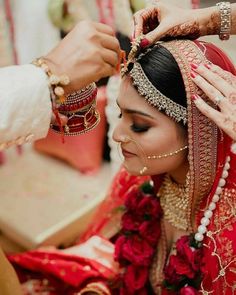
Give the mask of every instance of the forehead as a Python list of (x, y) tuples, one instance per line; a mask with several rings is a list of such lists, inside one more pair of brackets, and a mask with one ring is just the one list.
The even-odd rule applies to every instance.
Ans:
[(161, 112), (157, 109), (149, 104), (148, 103), (143, 96), (141, 96), (132, 84), (132, 78), (128, 76), (127, 76), (122, 79), (120, 87), (119, 96), (118, 94), (117, 102), (121, 110), (131, 110), (135, 112), (136, 111), (145, 113), (153, 118), (153, 120), (157, 121), (158, 125), (164, 125), (169, 124), (173, 125), (173, 126), (177, 124), (170, 118), (166, 115)]
[(136, 108), (144, 110), (155, 115), (159, 111), (153, 107), (147, 103), (147, 102), (143, 96), (141, 96), (132, 84), (132, 78), (129, 76), (125, 76), (122, 80), (121, 82), (120, 89), (118, 97), (118, 104), (123, 108), (129, 108), (136, 109)]

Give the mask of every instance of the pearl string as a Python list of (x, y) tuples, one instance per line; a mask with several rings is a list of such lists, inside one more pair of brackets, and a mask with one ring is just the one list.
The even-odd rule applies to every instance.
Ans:
[(165, 158), (176, 155), (177, 154), (186, 149), (188, 149), (188, 145), (184, 146), (180, 148), (179, 149), (169, 153), (165, 154), (157, 155), (147, 156), (148, 159), (158, 159)]
[(230, 156), (228, 156), (225, 163), (222, 174), (217, 187), (214, 195), (207, 209), (205, 210), (204, 215), (200, 222), (201, 223), (198, 227), (197, 233), (196, 233), (194, 237), (197, 242), (201, 242), (204, 238), (204, 235), (207, 231), (207, 227), (210, 223), (210, 219), (211, 219), (213, 215), (213, 211), (214, 211), (216, 207), (216, 203), (218, 202), (220, 198), (220, 194), (222, 193), (222, 190), (226, 183), (226, 179), (228, 176), (228, 171), (230, 167)]

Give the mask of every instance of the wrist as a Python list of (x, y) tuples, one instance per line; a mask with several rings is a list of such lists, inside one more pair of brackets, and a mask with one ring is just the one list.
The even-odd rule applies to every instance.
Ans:
[(200, 32), (201, 36), (212, 35), (218, 35), (220, 31), (220, 15), (218, 7), (215, 6), (207, 8), (195, 10), (195, 14), (198, 20), (199, 24)]
[[(55, 54), (53, 54), (49, 53), (49, 54), (43, 57), (49, 67), (51, 71), (51, 72), (58, 76), (65, 75), (69, 77), (70, 82), (69, 84), (64, 86), (64, 90), (66, 95), (70, 94), (79, 90), (85, 87), (91, 83), (95, 81), (91, 79), (90, 74), (89, 79), (85, 79), (87, 78), (86, 68), (81, 62), (80, 67), (78, 66), (79, 70), (74, 70), (75, 67), (71, 67), (70, 63), (65, 63), (61, 61), (62, 59), (55, 58)], [(70, 69), (73, 68), (73, 71)]]
[(52, 73), (57, 76), (67, 75), (70, 81), (70, 83), (66, 85), (63, 86), (63, 87), (65, 94), (68, 94), (74, 91), (74, 90), (71, 84), (72, 84), (71, 77), (67, 74), (66, 70), (63, 69), (62, 65), (61, 65), (53, 60), (50, 56), (44, 56), (43, 59), (45, 61), (49, 68)]

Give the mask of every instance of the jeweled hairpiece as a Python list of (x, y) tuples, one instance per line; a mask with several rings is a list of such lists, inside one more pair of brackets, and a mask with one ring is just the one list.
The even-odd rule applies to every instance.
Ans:
[(133, 84), (136, 86), (138, 91), (140, 95), (142, 95), (149, 104), (157, 108), (161, 111), (163, 110), (166, 114), (167, 115), (172, 118), (177, 122), (183, 121), (183, 125), (187, 123), (187, 109), (179, 104), (175, 103), (171, 99), (164, 95), (151, 83), (146, 75), (143, 70), (141, 66), (138, 62), (135, 62), (131, 71), (130, 72), (130, 76), (131, 76), (133, 80)]
[(149, 80), (138, 61), (145, 55), (153, 49), (153, 47), (160, 46), (158, 42), (152, 47), (147, 49), (146, 51), (138, 55), (138, 52), (140, 48), (140, 43), (142, 38), (139, 38), (132, 43), (132, 48), (128, 57), (128, 60), (122, 65), (121, 74), (123, 76), (128, 72), (128, 68), (129, 64), (133, 63), (133, 67), (129, 74), (133, 78), (133, 83), (137, 88), (139, 94), (143, 96), (148, 103), (156, 108), (161, 111), (163, 110), (168, 116), (172, 118), (177, 122), (183, 122), (183, 124), (187, 124), (187, 109), (179, 104), (178, 104), (160, 92)]

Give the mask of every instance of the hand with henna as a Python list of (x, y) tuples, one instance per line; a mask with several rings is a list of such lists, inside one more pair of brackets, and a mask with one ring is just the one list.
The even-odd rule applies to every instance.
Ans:
[(198, 109), (205, 115), (209, 118), (216, 123), (216, 125), (232, 138), (234, 140), (236, 140), (236, 76), (228, 72), (223, 70), (219, 67), (215, 65), (211, 65), (207, 64), (198, 66), (192, 63), (192, 71), (191, 75), (193, 80), (197, 86), (201, 88), (212, 101), (218, 106), (218, 110), (214, 109), (201, 98), (197, 94), (192, 97)]
[[(219, 34), (220, 28), (220, 14), (217, 6), (201, 9), (184, 9), (155, 0), (151, 6), (137, 12), (134, 16), (134, 38), (136, 38), (143, 33), (144, 36), (141, 45), (143, 47), (150, 45), (159, 40), (169, 40), (177, 37), (182, 38), (195, 39), (201, 36)], [(231, 34), (236, 34), (236, 4), (231, 4)]]

